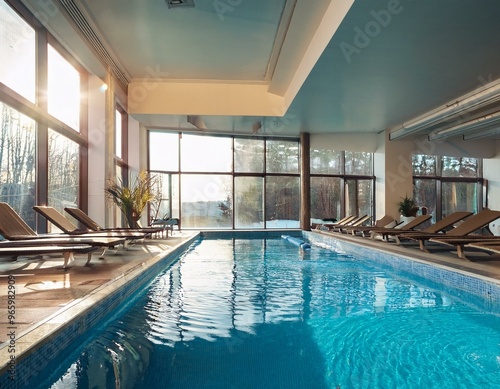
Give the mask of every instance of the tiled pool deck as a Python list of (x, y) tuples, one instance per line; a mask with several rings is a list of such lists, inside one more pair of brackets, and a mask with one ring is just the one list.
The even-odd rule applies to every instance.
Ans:
[[(23, 380), (23, 376), (17, 376), (15, 381), (7, 379), (11, 370), (10, 358), (14, 354), (16, 358), (15, 372), (36, 371), (47, 357), (55, 353), (57, 349), (65, 349), (78, 335), (83, 333), (104, 315), (133, 294), (145, 281), (197, 239), (198, 234), (194, 232), (176, 232), (167, 239), (154, 239), (132, 246), (130, 250), (120, 250), (115, 254), (108, 254), (105, 260), (94, 259), (88, 267), (81, 266), (86, 259), (79, 255), (74, 265), (66, 270), (60, 268), (62, 260), (54, 258), (42, 261), (24, 260), (13, 262), (0, 259), (0, 344), (1, 388), (16, 388)], [(399, 247), (394, 244), (341, 234), (314, 231), (302, 233), (311, 242), (358, 254), (369, 260), (380, 262), (400, 273), (412, 273), (467, 294), (469, 300), (471, 295), (477, 297), (477, 303), (488, 310), (497, 310), (500, 306), (500, 256), (492, 256), (482, 253), (470, 253), (471, 261), (459, 259), (455, 253), (448, 250), (424, 253), (414, 247)], [(15, 278), (15, 324), (10, 324), (8, 320), (7, 295), (9, 274)], [(248, 232), (213, 231), (205, 234), (217, 238), (248, 236)], [(272, 235), (277, 236), (281, 234), (300, 235), (300, 231), (285, 232), (275, 231)], [(267, 233), (257, 232), (254, 237), (264, 237)], [(57, 336), (57, 343), (51, 341)]]

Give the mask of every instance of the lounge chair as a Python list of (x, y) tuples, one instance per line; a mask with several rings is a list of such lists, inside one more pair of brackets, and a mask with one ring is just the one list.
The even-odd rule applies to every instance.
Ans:
[(312, 224), (312, 228), (315, 229), (332, 229), (336, 226), (344, 224), (349, 222), (353, 220), (358, 217), (355, 215), (351, 215), (343, 218), (335, 222), (331, 222), (317, 223)]
[[(95, 248), (114, 248), (119, 245), (125, 243), (125, 238), (109, 237), (103, 237), (72, 236), (65, 234), (54, 234), (40, 235), (31, 229), (10, 205), (6, 203), (0, 202), (0, 234), (5, 238), (0, 243), (0, 248), (6, 253), (8, 248), (15, 248), (20, 251), (17, 247), (26, 248), (49, 246), (65, 246), (86, 245)], [(89, 250), (87, 264), (90, 263), (92, 252)], [(104, 256), (104, 251), (100, 256)], [(68, 264), (66, 259), (65, 264)]]
[(406, 239), (415, 240), (419, 242), (419, 246), (422, 251), (428, 251), (424, 244), (428, 241), (456, 247), (459, 258), (466, 259), (463, 250), (465, 245), (471, 243), (476, 243), (482, 241), (488, 241), (495, 240), (495, 237), (491, 236), (471, 235), (472, 233), (485, 227), (491, 222), (499, 218), (500, 218), (500, 211), (495, 211), (487, 209), (467, 218), (455, 228), (445, 233), (440, 233), (432, 234), (426, 233), (418, 234), (416, 233), (400, 235), (399, 238)]
[(173, 227), (176, 226), (179, 232), (181, 229), (181, 223), (179, 218), (172, 218), (165, 214), (162, 218), (154, 219), (151, 222), (151, 227), (155, 227), (158, 226), (162, 227), (166, 229), (170, 229), (173, 233)]
[(386, 228), (390, 228), (389, 225), (393, 224), (393, 228), (394, 227), (398, 224), (392, 217), (388, 215), (384, 215), (382, 218), (375, 221), (374, 225), (370, 226), (360, 226), (345, 228), (344, 231), (353, 235), (360, 233), (363, 237), (365, 232), (368, 232), (374, 228), (380, 228), (384, 227)]
[(104, 228), (102, 227), (85, 213), (85, 212), (78, 208), (66, 207), (64, 210), (90, 230), (97, 232), (136, 232), (144, 234), (151, 234), (162, 233), (165, 229), (161, 227), (130, 228), (124, 227)]
[(420, 215), (406, 224), (401, 225), (401, 224), (393, 228), (387, 228), (383, 227), (379, 228), (371, 228), (370, 233), (371, 239), (375, 239), (376, 235), (382, 235), (383, 239), (387, 240), (389, 235), (393, 234), (395, 232), (408, 231), (413, 230), (421, 225), (430, 219), (433, 215), (427, 214), (425, 215)]
[(371, 216), (365, 215), (364, 215), (354, 219), (343, 224), (339, 224), (329, 230), (332, 230), (338, 232), (342, 232), (347, 228), (355, 227), (363, 225), (363, 223), (365, 223), (371, 219)]
[(9, 245), (8, 242), (4, 243), (0, 243), (0, 256), (4, 257), (7, 256), (16, 259), (21, 256), (26, 256), (54, 254), (63, 254), (64, 260), (63, 268), (67, 268), (68, 263), (74, 259), (74, 253), (84, 253), (88, 254), (86, 265), (90, 262), (92, 252), (98, 249), (98, 247), (85, 244), (77, 244), (79, 245), (72, 244), (48, 245), (44, 242), (30, 240), (26, 245)]
[(496, 240), (494, 241), (488, 241), (473, 243), (469, 243), (464, 246), (466, 247), (486, 251), (491, 254), (500, 254), (500, 241)]
[(87, 229), (81, 230), (55, 208), (48, 206), (34, 206), (33, 209), (38, 213), (45, 217), (49, 221), (64, 232), (65, 234), (78, 236), (97, 237), (117, 237), (129, 240), (143, 239), (149, 234), (135, 231), (92, 231)]
[(434, 235), (442, 232), (451, 227), (455, 224), (459, 222), (472, 215), (472, 212), (466, 211), (457, 211), (445, 217), (439, 221), (433, 224), (422, 230), (402, 231), (396, 231), (389, 234), (394, 236), (398, 245), (401, 245), (401, 240), (407, 239), (413, 234), (422, 235), (426, 234), (430, 234)]

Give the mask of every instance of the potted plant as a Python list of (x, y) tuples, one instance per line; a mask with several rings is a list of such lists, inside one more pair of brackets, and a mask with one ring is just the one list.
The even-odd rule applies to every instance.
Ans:
[(405, 197), (400, 198), (403, 199), (397, 203), (398, 207), (398, 212), (400, 213), (401, 217), (401, 221), (405, 221), (407, 222), (413, 218), (415, 218), (419, 209), (420, 208), (415, 205), (415, 203), (414, 199), (409, 197), (406, 194)]
[(105, 190), (108, 199), (118, 206), (124, 215), (128, 225), (132, 228), (140, 227), (138, 223), (147, 204), (155, 198), (155, 188), (158, 183), (158, 177), (150, 175), (145, 171), (141, 171), (132, 181), (132, 186), (126, 186), (120, 178), (108, 180)]

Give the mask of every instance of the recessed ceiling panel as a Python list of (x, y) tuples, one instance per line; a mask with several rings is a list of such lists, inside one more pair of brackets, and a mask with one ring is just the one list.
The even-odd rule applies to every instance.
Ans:
[(169, 8), (164, 0), (137, 1), (133, 0), (90, 0), (85, 2), (86, 9), (92, 16), (105, 38), (133, 78), (149, 78), (157, 74), (163, 78), (176, 79), (256, 81), (261, 82), (265, 79), (268, 64), (286, 0), (257, 0), (236, 2), (220, 1), (196, 1), (194, 7)]

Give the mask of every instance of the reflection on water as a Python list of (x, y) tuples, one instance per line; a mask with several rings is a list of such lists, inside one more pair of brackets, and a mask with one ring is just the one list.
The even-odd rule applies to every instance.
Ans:
[(368, 266), (354, 256), (313, 247), (306, 261), (295, 247), (279, 240), (204, 240), (157, 278), (153, 285), (125, 315), (104, 329), (101, 334), (87, 345), (76, 359), (66, 363), (65, 373), (51, 381), (54, 388), (135, 388), (337, 388), (415, 388), (500, 387), (500, 322), (496, 317), (475, 311), (426, 286), (395, 278), (383, 270)]

